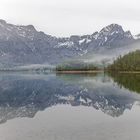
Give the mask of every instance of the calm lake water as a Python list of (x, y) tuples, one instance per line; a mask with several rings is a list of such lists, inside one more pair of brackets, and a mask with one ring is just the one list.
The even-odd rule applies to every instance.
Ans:
[(140, 75), (136, 74), (123, 74), (119, 75), (109, 74), (96, 74), (88, 75), (56, 74), (18, 74), (14, 73), (10, 74), (2, 73), (0, 75), (0, 140), (139, 140), (140, 138)]

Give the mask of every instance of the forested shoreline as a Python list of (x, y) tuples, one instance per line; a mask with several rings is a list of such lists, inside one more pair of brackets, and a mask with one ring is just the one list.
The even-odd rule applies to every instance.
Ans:
[(87, 72), (90, 71), (96, 71), (113, 72), (121, 72), (123, 73), (128, 72), (132, 73), (133, 72), (140, 72), (140, 50), (135, 50), (137, 51), (131, 52), (123, 56), (119, 56), (114, 62), (106, 67), (102, 66), (103, 67), (100, 67), (91, 63), (75, 62), (77, 61), (73, 62), (70, 62), (58, 65), (57, 67), (56, 65), (56, 71), (62, 72), (63, 71), (69, 71), (67, 72), (74, 71), (72, 72), (83, 71)]
[(120, 71), (125, 72), (125, 71), (129, 72), (136, 71), (140, 71), (140, 50), (135, 50), (137, 51), (131, 52), (127, 54), (122, 57), (123, 56), (118, 57), (113, 63), (114, 64), (109, 65), (107, 68), (107, 70), (112, 71)]

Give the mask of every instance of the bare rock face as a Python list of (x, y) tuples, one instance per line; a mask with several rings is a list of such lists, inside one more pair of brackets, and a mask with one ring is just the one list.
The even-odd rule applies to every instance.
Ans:
[(133, 41), (134, 40), (133, 36), (132, 36), (130, 31), (126, 31), (126, 33), (121, 26), (116, 24), (112, 24), (104, 28), (99, 32), (98, 39), (100, 43), (99, 42), (99, 47), (100, 45), (105, 46), (105, 45), (109, 46), (117, 46), (124, 45)]

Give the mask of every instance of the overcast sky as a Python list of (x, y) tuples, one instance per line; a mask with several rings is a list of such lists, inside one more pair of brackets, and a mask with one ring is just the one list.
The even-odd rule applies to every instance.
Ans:
[(32, 24), (35, 26), (37, 30), (41, 30), (49, 34), (57, 36), (69, 36), (73, 34), (90, 34), (97, 30), (99, 30), (103, 27), (112, 23), (117, 23), (123, 26), (125, 30), (130, 30), (134, 34), (140, 33), (140, 0), (0, 0), (0, 18), (5, 20), (8, 22), (15, 24), (25, 24), (23, 25)]

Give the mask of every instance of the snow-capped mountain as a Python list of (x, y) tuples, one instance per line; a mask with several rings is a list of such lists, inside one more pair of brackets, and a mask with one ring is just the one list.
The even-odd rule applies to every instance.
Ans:
[(44, 33), (36, 30), (33, 25), (22, 26), (10, 24), (3, 20), (0, 20), (0, 66), (4, 66), (6, 67), (19, 65), (34, 64), (41, 64), (45, 63), (50, 64), (56, 64), (61, 62), (67, 59), (85, 55), (86, 54), (99, 50), (103, 47), (108, 46), (114, 47), (127, 45), (135, 42), (139, 39), (132, 36), (131, 32), (129, 31), (124, 31), (121, 26), (116, 24), (112, 24), (102, 29), (101, 31), (93, 33), (92, 35), (86, 35), (80, 36), (74, 35), (68, 38), (58, 38)]

